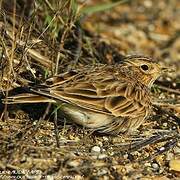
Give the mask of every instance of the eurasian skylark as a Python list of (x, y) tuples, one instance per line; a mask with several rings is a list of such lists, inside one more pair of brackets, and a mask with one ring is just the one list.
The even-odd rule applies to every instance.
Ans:
[(46, 102), (61, 103), (61, 110), (76, 123), (86, 127), (91, 128), (104, 133), (116, 134), (133, 131), (137, 129), (149, 115), (151, 110), (151, 98), (150, 89), (153, 83), (161, 74), (166, 68), (161, 67), (158, 63), (149, 58), (141, 56), (127, 56), (121, 64), (110, 65), (98, 64), (91, 66), (86, 66), (82, 68), (52, 77), (43, 84), (35, 87), (29, 87), (30, 92), (10, 97), (4, 101), (10, 104), (15, 103), (25, 103)]

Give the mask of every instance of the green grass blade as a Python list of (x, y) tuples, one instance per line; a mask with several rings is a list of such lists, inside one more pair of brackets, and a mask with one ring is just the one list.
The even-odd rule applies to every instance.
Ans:
[(96, 5), (82, 8), (81, 10), (81, 14), (89, 15), (97, 12), (108, 10), (114, 7), (127, 2), (131, 0), (121, 0), (117, 2), (105, 3), (103, 3)]

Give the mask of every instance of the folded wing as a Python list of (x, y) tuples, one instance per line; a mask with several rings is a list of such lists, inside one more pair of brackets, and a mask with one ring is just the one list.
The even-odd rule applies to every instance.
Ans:
[(41, 87), (34, 89), (33, 87), (32, 91), (38, 94), (44, 95), (47, 97), (58, 100), (63, 101), (94, 111), (103, 113), (110, 114), (116, 117), (125, 117), (129, 116), (133, 117), (140, 116), (146, 114), (146, 106), (149, 106), (149, 101), (148, 97), (147, 90), (142, 90), (143, 87), (139, 87), (140, 85), (136, 82), (132, 82), (122, 78), (121, 80), (117, 79), (111, 73), (107, 74), (101, 73), (94, 74), (92, 75), (90, 74), (85, 76), (82, 74), (75, 74), (68, 80), (64, 78), (65, 83), (61, 82), (57, 83), (52, 82), (58, 79), (51, 79), (51, 86)]

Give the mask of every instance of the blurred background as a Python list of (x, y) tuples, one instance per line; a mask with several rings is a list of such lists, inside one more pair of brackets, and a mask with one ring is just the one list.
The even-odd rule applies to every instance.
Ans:
[(179, 156), (180, 148), (179, 142), (180, 86), (180, 0), (174, 0), (91, 0), (0, 0), (0, 83), (1, 99), (7, 96), (21, 92), (23, 86), (42, 83), (49, 77), (73, 69), (89, 64), (100, 63), (112, 64), (122, 62), (124, 56), (137, 54), (151, 57), (166, 66), (175, 69), (173, 73), (164, 75), (156, 81), (152, 91), (152, 95), (160, 105), (154, 109), (151, 117), (142, 125), (136, 135), (130, 137), (121, 135), (115, 137), (100, 135), (71, 123), (60, 117), (57, 124), (52, 120), (53, 112), (57, 110), (58, 106), (49, 108), (48, 104), (16, 105), (5, 105), (0, 103), (1, 118), (0, 123), (0, 170), (5, 172), (0, 177), (5, 174), (8, 178), (19, 176), (26, 179), (34, 177), (41, 179), (45, 178), (54, 179), (138, 179), (154, 179), (163, 180), (179, 178), (180, 166)]

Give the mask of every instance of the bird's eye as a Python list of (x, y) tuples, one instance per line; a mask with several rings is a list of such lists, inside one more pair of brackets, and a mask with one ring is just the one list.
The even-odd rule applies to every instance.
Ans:
[(148, 71), (149, 70), (149, 66), (145, 64), (143, 64), (142, 66), (141, 64), (141, 69), (144, 71)]

